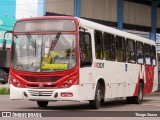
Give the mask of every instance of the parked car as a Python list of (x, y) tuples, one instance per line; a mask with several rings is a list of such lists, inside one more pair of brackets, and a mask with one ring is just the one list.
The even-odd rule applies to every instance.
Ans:
[(8, 73), (7, 73), (2, 69), (0, 69), (0, 83), (5, 84), (8, 82)]

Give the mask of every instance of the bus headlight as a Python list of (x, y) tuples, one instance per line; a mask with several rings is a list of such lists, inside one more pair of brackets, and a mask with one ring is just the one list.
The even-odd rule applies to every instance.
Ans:
[(64, 87), (67, 88), (68, 86), (68, 84), (66, 83), (64, 83)]
[(12, 84), (16, 87), (22, 88), (23, 86), (20, 81), (14, 78), (11, 78), (11, 84)]
[(72, 84), (73, 81), (71, 79), (69, 80), (67, 81)]
[(16, 83), (17, 81), (18, 80), (14, 79), (13, 78), (12, 83)]
[(59, 86), (59, 88), (68, 88), (72, 86), (74, 84), (78, 84), (78, 77), (79, 76), (75, 75), (70, 78), (63, 81)]

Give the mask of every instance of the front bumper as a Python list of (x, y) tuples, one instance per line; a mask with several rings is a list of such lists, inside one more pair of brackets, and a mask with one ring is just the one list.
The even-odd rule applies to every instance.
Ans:
[[(28, 100), (39, 101), (43, 100), (48, 101), (68, 101), (72, 100), (74, 101), (78, 101), (79, 97), (78, 96), (78, 91), (79, 85), (74, 85), (69, 88), (59, 89), (38, 89), (22, 88), (18, 88), (14, 86), (11, 83), (10, 86), (10, 99), (15, 100), (21, 100), (26, 99)], [(73, 93), (73, 96), (71, 97), (65, 97), (67, 96), (63, 97), (62, 98), (61, 93), (65, 93), (63, 92), (68, 93)]]

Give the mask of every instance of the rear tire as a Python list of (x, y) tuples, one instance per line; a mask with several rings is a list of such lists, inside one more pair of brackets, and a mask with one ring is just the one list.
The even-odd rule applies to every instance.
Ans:
[(37, 105), (40, 107), (47, 107), (48, 103), (48, 101), (37, 101)]
[(141, 81), (139, 85), (138, 96), (135, 96), (131, 99), (133, 100), (133, 104), (141, 104), (143, 100), (143, 96), (144, 94), (143, 89), (143, 85)]
[(90, 103), (90, 107), (93, 109), (99, 109), (101, 101), (103, 98), (100, 97), (103, 95), (101, 88), (100, 90), (100, 85), (101, 84), (97, 83), (95, 94), (95, 96), (94, 100), (89, 101)]

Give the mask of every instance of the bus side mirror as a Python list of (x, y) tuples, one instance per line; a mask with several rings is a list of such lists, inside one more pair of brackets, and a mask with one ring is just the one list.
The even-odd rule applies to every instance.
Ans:
[(6, 50), (6, 38), (5, 37), (7, 33), (12, 33), (12, 31), (7, 31), (4, 33), (4, 37), (2, 45), (2, 50)]

